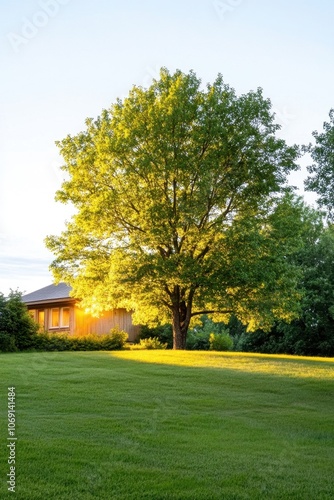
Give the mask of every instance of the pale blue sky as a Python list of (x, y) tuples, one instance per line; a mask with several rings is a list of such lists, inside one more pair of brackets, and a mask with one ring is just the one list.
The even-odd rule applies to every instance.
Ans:
[[(58, 234), (70, 213), (67, 208), (53, 201), (55, 192), (61, 183), (60, 160), (54, 141), (83, 130), (85, 117), (95, 117), (119, 97), (125, 96), (133, 84), (147, 86), (163, 65), (172, 71), (178, 68), (186, 72), (193, 69), (204, 83), (210, 82), (221, 72), (226, 80), (239, 94), (261, 86), (272, 102), (282, 129), (280, 133), (288, 143), (307, 143), (312, 140), (312, 130), (320, 130), (334, 102), (334, 36), (333, 32), (334, 4), (333, 0), (147, 0), (122, 2), (110, 0), (19, 0), (8, 2), (0, 0), (0, 58), (2, 67), (0, 89), (0, 291), (7, 293), (10, 287), (29, 292), (52, 282), (48, 269), (53, 256), (45, 249), (43, 241), (47, 234)], [(292, 182), (302, 189), (305, 170), (305, 159), (301, 171), (293, 176)], [(312, 204), (316, 198), (308, 193), (305, 198)]]

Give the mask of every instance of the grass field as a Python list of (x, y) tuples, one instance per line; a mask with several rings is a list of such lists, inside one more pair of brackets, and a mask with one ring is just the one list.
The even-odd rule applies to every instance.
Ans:
[[(317, 500), (334, 498), (334, 359), (229, 353), (156, 351), (121, 351), (117, 352), (47, 353), (0, 354), (0, 499), (15, 498), (19, 500), (84, 499), (156, 500), (161, 499), (188, 500), (294, 499)], [(16, 494), (7, 492), (8, 455), (7, 440), (7, 389), (10, 385), (16, 387)]]

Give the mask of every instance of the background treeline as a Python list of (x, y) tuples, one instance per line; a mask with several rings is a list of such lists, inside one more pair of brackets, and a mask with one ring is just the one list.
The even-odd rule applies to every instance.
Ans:
[[(305, 226), (304, 245), (296, 251), (294, 257), (295, 265), (299, 267), (300, 277), (299, 281), (300, 309), (299, 317), (290, 323), (282, 321), (276, 323), (269, 331), (258, 330), (248, 333), (246, 327), (233, 315), (227, 324), (222, 322), (216, 323), (206, 316), (201, 317), (201, 323), (189, 330), (187, 341), (187, 349), (194, 349), (198, 350), (210, 348), (209, 338), (211, 334), (224, 337), (229, 336), (233, 342), (228, 349), (237, 351), (267, 353), (279, 353), (316, 356), (334, 356), (334, 227), (322, 225), (321, 214), (306, 207), (304, 215)], [(142, 327), (141, 337), (157, 337), (171, 348), (172, 344), (172, 330), (170, 325), (166, 325), (156, 328)]]

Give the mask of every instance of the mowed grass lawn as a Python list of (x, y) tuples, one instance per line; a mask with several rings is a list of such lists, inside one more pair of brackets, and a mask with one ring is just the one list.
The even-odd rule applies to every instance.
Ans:
[[(294, 499), (317, 500), (334, 498), (334, 365), (333, 359), (259, 355), (231, 353), (155, 351), (122, 351), (118, 352), (46, 353), (0, 354), (0, 406), (1, 468), (0, 499), (13, 498), (28, 500), (71, 499), (122, 499), (127, 500), (190, 499), (194, 500), (229, 499)], [(10, 385), (16, 388), (17, 445), (16, 450), (16, 494), (7, 492), (7, 389)]]

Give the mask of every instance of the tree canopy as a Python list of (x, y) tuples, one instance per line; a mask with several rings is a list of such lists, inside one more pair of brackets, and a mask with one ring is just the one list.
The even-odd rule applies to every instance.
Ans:
[(300, 252), (299, 257), (299, 263), (303, 270), (302, 277), (302, 285), (305, 290), (301, 302), (301, 312), (300, 317), (285, 327), (285, 332), (295, 339), (299, 337), (299, 350), (298, 354), (332, 356), (334, 353), (334, 270), (333, 266), (334, 256), (334, 226), (329, 226), (324, 228), (317, 238)]
[(158, 80), (154, 80), (149, 88), (133, 87), (126, 98), (119, 100), (97, 118), (86, 120), (86, 130), (57, 143), (65, 162), (63, 169), (69, 174), (56, 196), (57, 201), (74, 204), (76, 212), (60, 236), (49, 236), (45, 241), (56, 257), (51, 266), (56, 279), (65, 281), (73, 287), (73, 295), (82, 298), (82, 306), (97, 314), (111, 307), (124, 307), (134, 311), (134, 322), (151, 324), (172, 320), (175, 348), (184, 348), (190, 320), (204, 313), (226, 315), (233, 313), (251, 328), (269, 326), (277, 316), (288, 320), (296, 312), (295, 271), (287, 257), (298, 244), (300, 210), (287, 189), (287, 175), (297, 167), (298, 147), (288, 145), (275, 135), (280, 126), (275, 123), (270, 101), (264, 98), (261, 89), (240, 96), (218, 76), (214, 83), (203, 87), (194, 72), (186, 74), (162, 69)]
[[(321, 222), (322, 215), (319, 211), (318, 216), (314, 213), (313, 225), (310, 219), (309, 228), (305, 227), (304, 244), (294, 256), (301, 272), (298, 286), (301, 291), (300, 312), (297, 318), (289, 323), (282, 321), (277, 321), (269, 333), (259, 330), (251, 335), (240, 332), (235, 336), (236, 350), (272, 353), (280, 353), (313, 356), (334, 356), (334, 270), (333, 266), (334, 254), (334, 230), (333, 226), (324, 227)], [(232, 335), (236, 325), (232, 325), (231, 329)]]
[(310, 175), (305, 182), (306, 188), (316, 192), (319, 196), (318, 201), (321, 206), (327, 208), (330, 218), (333, 218), (334, 200), (334, 109), (331, 109), (329, 116), (329, 122), (324, 122), (322, 134), (316, 131), (312, 132), (315, 139), (315, 144), (305, 147), (304, 150), (310, 153), (314, 163), (308, 167)]

